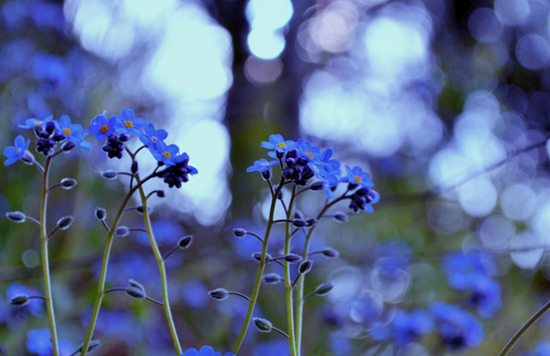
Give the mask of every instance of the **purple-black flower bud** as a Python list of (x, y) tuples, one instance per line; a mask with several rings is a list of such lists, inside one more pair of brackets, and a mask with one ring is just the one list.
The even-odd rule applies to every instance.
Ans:
[(29, 301), (30, 299), (28, 295), (24, 294), (19, 294), (9, 299), (8, 302), (11, 305), (21, 306), (26, 305)]
[(167, 195), (165, 195), (165, 191), (163, 190), (157, 190), (156, 193), (157, 197), (162, 198), (163, 198)]
[(35, 162), (35, 158), (33, 154), (27, 150), (24, 153), (23, 157), (21, 158), (22, 162), (28, 165), (33, 165)]
[(301, 211), (297, 210), (294, 213), (294, 219), (298, 219), (305, 220), (305, 217)]
[(102, 176), (106, 179), (116, 179), (118, 175), (117, 172), (111, 170), (107, 170), (107, 171), (102, 172)]
[(287, 157), (296, 158), (298, 157), (298, 150), (294, 148), (288, 150), (286, 155)]
[(128, 280), (128, 283), (130, 287), (133, 287), (142, 290), (145, 294), (145, 288), (139, 283), (133, 279), (132, 278)]
[(25, 222), (26, 218), (26, 216), (24, 213), (17, 211), (13, 212), (7, 212), (5, 215), (7, 218), (13, 222), (17, 223), (21, 223)]
[(299, 228), (307, 226), (307, 224), (305, 220), (299, 219), (295, 219), (291, 221), (294, 226)]
[(131, 172), (132, 174), (136, 174), (138, 171), (138, 163), (135, 159), (134, 161), (133, 159), (131, 167)]
[(318, 191), (323, 189), (323, 183), (321, 181), (317, 181), (317, 182), (312, 183), (309, 188), (313, 191)]
[(131, 285), (125, 289), (126, 293), (126, 294), (133, 298), (140, 299), (142, 299), (146, 297), (144, 290), (138, 287), (135, 287)]
[(310, 227), (316, 224), (317, 223), (317, 219), (313, 218), (309, 218), (305, 220), (307, 228), (308, 227)]
[(290, 253), (290, 254), (285, 255), (283, 259), (288, 262), (291, 263), (299, 263), (302, 259), (300, 255)]
[(193, 241), (193, 237), (192, 235), (188, 235), (179, 239), (177, 244), (179, 249), (181, 249), (181, 250), (189, 248)]
[(334, 220), (338, 222), (348, 222), (349, 220), (349, 216), (346, 214), (342, 212), (336, 212), (333, 216)]
[(263, 333), (269, 333), (272, 331), (273, 327), (271, 322), (266, 319), (254, 317), (253, 320), (254, 324), (258, 330), (259, 331)]
[(57, 228), (60, 230), (64, 230), (68, 229), (71, 225), (74, 219), (73, 216), (64, 216), (57, 221)]
[(334, 259), (339, 257), (339, 252), (332, 248), (328, 247), (322, 250), (322, 255), (327, 258), (330, 259)]
[(229, 294), (229, 293), (226, 289), (222, 288), (218, 288), (208, 292), (208, 295), (213, 299), (217, 301), (222, 301), (228, 298)]
[[(252, 254), (252, 258), (258, 262), (262, 261), (261, 260), (262, 253), (260, 252), (255, 252)], [(272, 256), (267, 253), (266, 252), (265, 259), (268, 260), (272, 258)]]
[(320, 285), (316, 288), (315, 293), (318, 296), (324, 296), (328, 294), (333, 288), (334, 287), (332, 283), (326, 283)]
[(247, 232), (245, 229), (240, 228), (236, 228), (234, 229), (233, 230), (233, 235), (238, 238), (242, 238), (246, 236)]
[(77, 185), (77, 181), (75, 179), (71, 178), (64, 178), (60, 181), (60, 185), (62, 189), (69, 190), (75, 186)]
[(307, 274), (311, 270), (313, 262), (312, 260), (307, 260), (301, 263), (300, 264), (298, 268), (298, 273), (304, 275), (302, 274)]
[(124, 143), (129, 141), (130, 139), (130, 135), (128, 134), (121, 134), (118, 138), (119, 141)]
[(270, 166), (268, 169), (262, 172), (261, 173), (262, 178), (266, 181), (270, 181), (272, 177), (272, 170)]
[(124, 237), (129, 235), (129, 228), (125, 226), (120, 226), (115, 229), (115, 234), (121, 237)]
[(262, 278), (264, 283), (269, 284), (276, 284), (282, 281), (283, 279), (281, 276), (275, 273), (268, 273), (270, 274), (265, 274)]
[(52, 139), (57, 142), (60, 142), (64, 140), (65, 138), (65, 136), (61, 133), (59, 132), (57, 132), (53, 134)]
[(47, 131), (45, 130), (40, 130), (42, 131), (38, 132), (38, 137), (43, 139), (47, 139), (49, 138), (51, 134)]
[(74, 148), (76, 147), (76, 145), (75, 143), (71, 141), (68, 141), (64, 143), (61, 148), (63, 152), (68, 152)]
[(46, 123), (44, 128), (45, 128), (46, 131), (51, 134), (53, 133), (55, 129), (55, 125), (54, 121), (50, 121)]
[(95, 210), (95, 217), (99, 220), (104, 220), (106, 217), (106, 209), (98, 207)]

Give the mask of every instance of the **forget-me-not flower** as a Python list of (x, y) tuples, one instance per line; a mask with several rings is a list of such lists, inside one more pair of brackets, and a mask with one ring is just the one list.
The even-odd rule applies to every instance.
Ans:
[(146, 132), (139, 137), (141, 142), (149, 147), (151, 145), (156, 145), (158, 141), (162, 141), (166, 139), (168, 135), (168, 134), (165, 130), (161, 129), (160, 130), (156, 130), (153, 124), (151, 123), (150, 123), (145, 126), (144, 131)]
[(139, 129), (146, 125), (146, 121), (142, 118), (136, 117), (133, 111), (129, 109), (123, 109), (120, 117), (115, 115), (116, 121), (116, 133), (121, 134), (131, 134), (135, 136), (139, 137), (144, 133)]
[(265, 141), (261, 143), (261, 147), (272, 150), (275, 150), (282, 153), (287, 151), (288, 149), (296, 147), (296, 142), (289, 140), (284, 140), (283, 136), (279, 134), (273, 134), (275, 135), (270, 135), (269, 140), (270, 141)]
[(71, 123), (71, 119), (66, 115), (62, 115), (59, 121), (54, 121), (55, 126), (56, 130), (62, 134), (66, 139), (77, 144), (81, 143), (83, 140), (83, 127), (80, 125)]
[(14, 144), (16, 146), (8, 146), (3, 149), (3, 155), (8, 159), (4, 163), (5, 166), (8, 166), (14, 163), (23, 157), (30, 144), (30, 140), (25, 141), (22, 135), (16, 137)]
[(255, 161), (253, 166), (248, 167), (245, 172), (253, 172), (257, 171), (258, 172), (262, 172), (266, 171), (272, 166), (279, 164), (279, 161), (268, 161), (264, 158), (261, 159), (257, 161)]
[[(198, 351), (193, 348), (189, 349), (186, 351), (181, 355), (179, 356), (220, 356), (222, 355), (218, 352), (214, 352), (213, 348), (209, 346), (204, 346)], [(223, 356), (234, 356), (232, 353), (228, 352)]]
[(52, 121), (53, 117), (53, 115), (51, 115), (42, 120), (40, 120), (33, 118), (25, 120), (25, 124), (23, 125), (18, 125), (19, 128), (30, 129), (30, 128), (41, 127), (45, 125), (48, 122)]
[(103, 115), (99, 115), (93, 119), (89, 128), (87, 132), (94, 136), (96, 141), (101, 141), (105, 140), (108, 136), (112, 135), (115, 131), (116, 118), (113, 115), (109, 120)]

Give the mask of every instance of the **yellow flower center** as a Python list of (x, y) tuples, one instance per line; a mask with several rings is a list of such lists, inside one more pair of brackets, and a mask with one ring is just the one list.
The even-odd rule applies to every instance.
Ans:
[(278, 143), (277, 146), (283, 148), (287, 147), (286, 146), (286, 144), (282, 142), (280, 143)]
[(67, 136), (70, 136), (72, 132), (71, 131), (69, 128), (64, 128), (63, 131)]
[(164, 152), (163, 155), (165, 158), (171, 158), (171, 154), (168, 152)]
[(133, 127), (133, 123), (130, 121), (126, 121), (124, 124), (124, 126), (128, 128), (132, 128)]
[(356, 176), (352, 177), (354, 178), (354, 180), (360, 183), (362, 182), (362, 179), (360, 177)]
[(100, 128), (100, 132), (102, 133), (106, 133), (110, 129), (108, 125), (104, 125)]
[(311, 158), (309, 159), (313, 159), (313, 155), (309, 152), (306, 152), (306, 156), (307, 155)]
[(39, 121), (39, 120), (34, 123), (35, 126), (38, 125), (42, 124), (42, 121)]

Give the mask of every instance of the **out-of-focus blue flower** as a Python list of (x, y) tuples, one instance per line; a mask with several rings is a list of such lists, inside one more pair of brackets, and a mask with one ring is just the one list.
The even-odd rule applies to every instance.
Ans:
[[(16, 319), (23, 317), (29, 314), (29, 313), (36, 317), (41, 316), (44, 310), (44, 304), (45, 302), (41, 299), (31, 299), (27, 304), (20, 306), (10, 306), (8, 310), (10, 316)], [(16, 282), (15, 282), (6, 287), (6, 292), (8, 299), (23, 294), (30, 296), (36, 295), (40, 295), (39, 291)]]
[[(204, 346), (198, 351), (193, 348), (189, 349), (182, 354), (181, 356), (220, 356), (222, 355), (218, 352), (214, 352), (213, 348), (209, 346)], [(229, 352), (225, 354), (223, 355), (225, 356), (235, 356), (231, 353)]]
[(288, 341), (276, 339), (267, 341), (260, 342), (256, 342), (252, 354), (254, 356), (285, 356), (290, 355), (290, 350)]
[(433, 328), (433, 321), (425, 311), (419, 310), (415, 310), (407, 313), (407, 312), (401, 310), (397, 310), (395, 315), (389, 324), (375, 329), (371, 330), (371, 335), (376, 341), (386, 342), (388, 341), (397, 343), (399, 345), (405, 345), (412, 342), (416, 342), (422, 334), (427, 334), (431, 332)]
[(25, 142), (24, 137), (20, 135), (15, 138), (14, 144), (16, 146), (8, 146), (3, 149), (3, 155), (8, 159), (4, 163), (5, 166), (8, 166), (14, 163), (23, 157), (30, 144), (30, 139)]
[(58, 88), (68, 82), (70, 76), (68, 72), (68, 69), (63, 62), (63, 58), (59, 56), (42, 53), (37, 53), (33, 59), (33, 73), (36, 79), (42, 82), (48, 86), (52, 86), (54, 89)]
[[(40, 329), (30, 329), (27, 333), (27, 340), (25, 344), (27, 350), (31, 353), (36, 354), (40, 356), (51, 356), (53, 353), (50, 330), (46, 328)], [(69, 356), (72, 352), (72, 348), (70, 344), (60, 339), (59, 344), (59, 351), (61, 356)]]
[(87, 131), (93, 136), (95, 136), (95, 141), (102, 141), (106, 139), (110, 135), (114, 134), (115, 130), (116, 119), (113, 115), (109, 120), (103, 115), (97, 115), (92, 121)]
[(374, 184), (370, 179), (369, 175), (361, 169), (361, 168), (357, 166), (352, 169), (348, 165), (346, 168), (347, 176), (342, 178), (342, 181), (356, 186), (358, 185), (364, 188), (370, 188), (374, 186)]
[(72, 124), (70, 118), (66, 115), (62, 115), (58, 121), (54, 121), (56, 130), (62, 134), (66, 139), (77, 144), (83, 141), (83, 127), (78, 124)]
[[(34, 44), (27, 38), (22, 37), (9, 42), (5, 42), (0, 49), (0, 67), (2, 70), (0, 73), (0, 81), (5, 81), (22, 74), (31, 67), (31, 62), (36, 50)], [(7, 2), (3, 4), (5, 9), (7, 3)]]
[(471, 294), (468, 303), (474, 306), (478, 315), (483, 318), (488, 318), (493, 316), (502, 306), (501, 295), (501, 287), (496, 281), (488, 277), (477, 279), (471, 290)]
[(279, 164), (279, 161), (268, 161), (264, 158), (261, 159), (257, 161), (255, 161), (253, 166), (248, 167), (246, 170), (248, 173), (257, 171), (258, 172), (262, 172), (266, 171), (272, 166)]
[(385, 274), (394, 275), (399, 270), (405, 270), (410, 266), (411, 252), (409, 246), (403, 242), (390, 242), (377, 245), (374, 252), (375, 262), (375, 266), (382, 269)]
[(136, 118), (134, 112), (128, 108), (122, 110), (121, 116), (115, 115), (116, 121), (115, 129), (118, 134), (131, 134), (135, 136), (139, 137), (144, 133), (139, 129), (145, 127), (146, 123), (145, 119), (141, 118)]
[(542, 339), (538, 341), (535, 347), (535, 349), (530, 352), (526, 353), (523, 353), (522, 356), (550, 356), (550, 342), (547, 340)]
[(352, 349), (350, 339), (345, 337), (333, 335), (331, 335), (330, 342), (332, 353), (336, 356), (347, 356), (351, 355)]
[(149, 150), (153, 156), (158, 162), (162, 162), (168, 167), (175, 165), (176, 163), (175, 159), (179, 152), (179, 148), (176, 144), (167, 145), (162, 141), (158, 141), (155, 145), (148, 146)]
[(278, 152), (282, 153), (287, 151), (288, 149), (296, 147), (296, 142), (289, 140), (284, 140), (283, 136), (279, 134), (273, 134), (275, 135), (270, 135), (269, 140), (269, 142), (265, 141), (261, 143), (261, 147), (272, 150), (276, 150)]
[(53, 117), (53, 115), (51, 115), (42, 120), (40, 120), (33, 118), (25, 120), (25, 124), (23, 125), (18, 125), (19, 128), (29, 129), (43, 126), (48, 122), (52, 121)]
[(154, 124), (150, 123), (146, 125), (144, 129), (145, 133), (143, 134), (139, 137), (141, 142), (149, 147), (152, 145), (154, 146), (156, 145), (158, 141), (162, 141), (166, 139), (168, 135), (168, 134), (165, 130), (161, 129), (159, 130), (155, 130)]
[(193, 308), (200, 309), (204, 308), (209, 305), (208, 289), (202, 281), (194, 279), (190, 279), (185, 281), (182, 287), (183, 292), (182, 293), (184, 302)]
[(455, 289), (460, 290), (471, 290), (479, 279), (486, 278), (490, 269), (492, 268), (494, 263), (489, 254), (479, 251), (473, 251), (466, 254), (459, 252), (453, 252), (444, 256), (443, 261), (443, 266), (447, 276), (450, 286)]
[[(144, 337), (144, 331), (142, 325), (135, 318), (129, 310), (122, 310), (102, 308), (97, 321), (96, 328), (97, 337), (101, 340), (103, 335), (107, 337), (120, 339), (128, 345), (135, 344), (138, 340), (141, 341)], [(84, 328), (88, 328), (92, 313), (92, 308), (89, 308), (81, 313), (80, 320)], [(121, 285), (126, 285), (127, 281)]]
[(22, 27), (25, 23), (26, 18), (28, 14), (24, 1), (16, 0), (18, 1), (6, 1), (2, 6), (2, 16), (7, 28), (12, 29), (17, 29)]
[(31, 18), (35, 24), (37, 28), (48, 28), (53, 29), (59, 32), (63, 32), (64, 23), (64, 19), (63, 8), (61, 4), (50, 3), (48, 2), (39, 1), (37, 2), (32, 2), (32, 4), (29, 8), (29, 13)]
[(458, 350), (476, 347), (480, 344), (484, 337), (484, 331), (480, 322), (470, 314), (462, 310), (459, 306), (436, 302), (431, 305), (431, 311), (435, 321), (437, 330), (440, 335), (443, 342), (449, 349)]

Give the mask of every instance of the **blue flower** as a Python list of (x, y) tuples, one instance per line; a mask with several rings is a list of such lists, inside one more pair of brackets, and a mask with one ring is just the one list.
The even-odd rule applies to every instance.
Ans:
[(102, 141), (115, 132), (116, 117), (112, 116), (109, 120), (103, 115), (98, 115), (92, 121), (90, 126), (87, 131), (94, 136), (96, 141)]
[(439, 302), (435, 302), (431, 307), (431, 311), (436, 323), (437, 330), (441, 337), (444, 344), (452, 350), (461, 350), (461, 349), (477, 347), (481, 342), (484, 337), (484, 331), (480, 322), (467, 312), (463, 311), (460, 307)]
[(363, 172), (361, 168), (357, 166), (352, 169), (348, 166), (346, 166), (347, 176), (342, 178), (342, 182), (348, 182), (349, 184), (357, 186), (358, 185), (365, 188), (370, 188), (374, 186), (374, 182), (373, 184), (369, 176), (367, 173)]
[(255, 172), (253, 171), (262, 172), (267, 171), (270, 167), (279, 164), (279, 161), (272, 161), (270, 162), (263, 158), (259, 160), (254, 162), (254, 165), (247, 168), (246, 172)]
[(49, 122), (53, 119), (53, 115), (51, 115), (42, 120), (38, 120), (34, 118), (28, 119), (26, 120), (24, 125), (18, 125), (19, 128), (29, 129), (31, 128), (40, 127), (44, 126), (47, 122)]
[(468, 301), (470, 305), (474, 306), (478, 315), (483, 318), (488, 318), (493, 316), (502, 306), (501, 297), (501, 287), (496, 281), (488, 277), (481, 278), (476, 281), (471, 290), (471, 294)]
[(83, 140), (82, 132), (83, 134), (83, 127), (80, 125), (71, 123), (71, 119), (66, 115), (61, 115), (59, 122), (55, 121), (54, 122), (56, 130), (62, 134), (66, 139), (77, 144), (81, 143)]
[(164, 179), (164, 182), (168, 184), (170, 188), (176, 186), (176, 188), (181, 188), (182, 183), (188, 182), (189, 180), (188, 174), (194, 175), (199, 173), (196, 168), (188, 165), (189, 157), (186, 152), (180, 155), (174, 156), (172, 159), (175, 164), (169, 167), (162, 171), (157, 173), (158, 176)]
[(269, 139), (269, 143), (265, 141), (261, 143), (261, 147), (266, 148), (271, 150), (275, 150), (282, 153), (287, 151), (288, 149), (296, 147), (296, 142), (289, 140), (285, 141), (282, 135), (278, 134), (273, 134), (275, 135), (270, 135)]
[[(181, 355), (179, 356), (220, 356), (222, 355), (218, 352), (214, 352), (213, 348), (209, 346), (204, 346), (198, 351), (193, 348), (189, 349), (186, 351)], [(228, 352), (223, 356), (234, 356), (232, 353)]]
[(157, 144), (149, 146), (149, 150), (153, 156), (158, 162), (162, 162), (168, 167), (175, 165), (177, 163), (173, 160), (179, 152), (179, 147), (173, 144), (168, 146), (162, 141), (157, 141)]
[(3, 149), (3, 155), (8, 159), (4, 163), (5, 166), (8, 166), (14, 163), (23, 157), (30, 144), (30, 139), (25, 142), (24, 137), (20, 135), (16, 137), (15, 142), (14, 141), (15, 146), (8, 146)]
[[(27, 350), (31, 353), (36, 354), (40, 356), (51, 356), (53, 352), (52, 349), (52, 344), (50, 335), (50, 330), (46, 328), (40, 329), (30, 329), (27, 333), (27, 340), (25, 344)], [(61, 355), (66, 356), (70, 355), (72, 351), (72, 348), (70, 344), (64, 341), (59, 341), (59, 350)]]
[(131, 134), (135, 136), (140, 137), (143, 133), (139, 128), (146, 126), (146, 121), (142, 118), (136, 118), (134, 112), (129, 109), (123, 109), (121, 116), (115, 115), (116, 121), (116, 133), (121, 134)]
[(550, 342), (547, 341), (549, 340), (542, 340), (538, 341), (534, 350), (528, 353), (524, 354), (521, 355), (523, 356), (550, 356)]
[(156, 145), (158, 141), (162, 141), (166, 139), (168, 135), (168, 134), (165, 130), (161, 129), (159, 130), (155, 130), (155, 128), (153, 124), (150, 123), (146, 125), (144, 129), (145, 131), (146, 132), (139, 137), (141, 141), (143, 144), (148, 146), (152, 145)]
[(381, 341), (392, 341), (400, 345), (405, 345), (409, 343), (417, 341), (422, 334), (427, 334), (431, 332), (433, 327), (433, 321), (427, 313), (421, 310), (415, 310), (407, 313), (401, 310), (397, 310), (395, 315), (388, 325), (373, 329), (371, 332), (372, 337), (376, 340)]
[(341, 165), (339, 161), (332, 159), (333, 150), (331, 149), (326, 149), (321, 155), (319, 159), (323, 164), (331, 166), (327, 169), (330, 171), (340, 171), (340, 165)]
[(319, 147), (313, 146), (312, 147), (311, 143), (303, 139), (299, 139), (297, 142), (297, 147), (300, 154), (304, 156), (310, 160), (320, 160), (323, 156)]
[(453, 252), (444, 256), (443, 261), (443, 266), (446, 273), (448, 281), (451, 287), (458, 290), (471, 290), (479, 279), (486, 278), (490, 269), (494, 268), (494, 263), (489, 254), (478, 251), (473, 251), (466, 254), (459, 252)]

